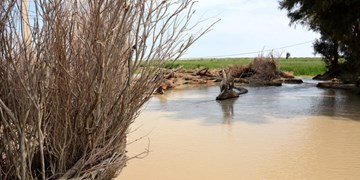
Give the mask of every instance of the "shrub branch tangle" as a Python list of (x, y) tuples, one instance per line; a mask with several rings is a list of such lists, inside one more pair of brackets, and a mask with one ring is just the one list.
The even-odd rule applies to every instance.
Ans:
[(197, 26), (191, 26), (190, 21), (194, 12), (192, 0), (187, 0), (174, 2), (170, 1), (142, 0), (126, 1), (102, 0), (98, 1), (88, 0), (58, 0), (48, 1), (38, 0), (30, 1), (28, 10), (26, 1), (6, 0), (0, 2), (0, 50), (0, 169), (1, 179), (63, 179), (74, 178), (109, 179), (115, 175), (129, 158), (125, 156), (126, 137), (128, 128), (138, 114), (139, 110), (162, 80), (161, 68), (165, 60), (179, 58), (193, 42), (209, 30), (211, 26), (191, 35), (185, 32)]

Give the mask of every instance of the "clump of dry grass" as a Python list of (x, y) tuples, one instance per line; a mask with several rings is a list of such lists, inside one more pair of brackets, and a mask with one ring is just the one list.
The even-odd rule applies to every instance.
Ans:
[(121, 169), (129, 158), (125, 154), (126, 140), (129, 126), (134, 120), (143, 104), (147, 102), (154, 90), (162, 81), (162, 66), (166, 60), (179, 58), (190, 45), (209, 29), (204, 30), (195, 35), (187, 35), (186, 30), (193, 13), (192, 6), (194, 2), (190, 0), (175, 2), (150, 0), (118, 1), (107, 0), (101, 1), (86, 0), (82, 1), (67, 1), (63, 0), (45, 1), (33, 0), (31, 12), (26, 8), (28, 1), (6, 0), (0, 2), (0, 90), (0, 179), (110, 179)]
[(268, 80), (272, 80), (276, 78), (279, 71), (279, 58), (277, 57), (275, 57), (271, 54), (267, 55), (269, 56), (265, 56), (262, 54), (257, 57), (250, 63), (249, 68), (255, 71), (256, 76), (261, 79)]
[(231, 72), (231, 77), (238, 78), (245, 78), (253, 76), (256, 72), (248, 66), (244, 65), (234, 65), (229, 67), (229, 71)]
[(279, 71), (280, 73), (279, 66), (279, 57), (275, 57), (271, 52), (267, 57), (262, 54), (252, 60), (249, 65), (233, 65), (226, 69), (226, 71), (230, 73), (229, 75), (234, 78), (250, 78), (248, 77), (256, 78), (264, 80), (272, 80), (278, 77)]
[[(271, 52), (267, 57), (262, 54), (255, 58), (253, 60), (249, 65), (234, 65), (225, 70), (228, 73), (229, 79), (237, 78), (236, 79), (237, 82), (246, 82), (253, 85), (267, 85), (272, 84), (272, 81), (286, 75), (283, 73), (279, 70), (279, 57), (275, 57)], [(290, 77), (291, 76), (287, 76), (285, 77)]]

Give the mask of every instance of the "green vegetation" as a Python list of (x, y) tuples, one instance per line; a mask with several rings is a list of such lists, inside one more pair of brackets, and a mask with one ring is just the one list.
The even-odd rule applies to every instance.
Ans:
[(174, 62), (168, 62), (165, 64), (165, 68), (173, 69), (177, 68), (182, 67), (185, 69), (207, 68), (212, 69), (217, 69), (226, 68), (233, 65), (245, 65), (249, 64), (252, 60), (251, 58), (220, 58), (218, 59), (204, 59), (184, 60), (178, 60)]
[[(181, 67), (185, 69), (207, 68), (212, 69), (219, 69), (226, 68), (233, 65), (248, 65), (252, 60), (252, 58), (222, 58), (220, 59), (207, 59), (185, 60), (178, 60), (174, 62), (167, 62), (165, 65), (166, 68), (173, 69)], [(280, 59), (279, 63), (280, 65), (280, 70), (293, 72), (295, 76), (296, 75), (307, 75), (311, 76), (319, 74), (323, 74), (326, 70), (325, 63), (319, 58), (290, 58), (288, 59)]]
[(327, 71), (326, 70), (326, 66), (324, 62), (321, 58), (291, 58), (287, 59), (281, 59), (280, 62), (280, 70), (285, 71), (289, 71), (294, 73), (294, 75), (303, 75), (314, 76), (318, 74), (322, 74)]

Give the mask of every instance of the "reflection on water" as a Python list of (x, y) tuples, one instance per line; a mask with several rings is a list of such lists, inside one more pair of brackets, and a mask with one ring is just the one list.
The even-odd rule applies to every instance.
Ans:
[(195, 117), (204, 118), (206, 123), (212, 123), (227, 122), (231, 119), (234, 121), (243, 121), (255, 123), (268, 123), (266, 116), (270, 115), (281, 118), (292, 118), (298, 116), (316, 115), (335, 116), (350, 118), (354, 120), (359, 120), (360, 114), (359, 108), (360, 106), (360, 97), (348, 92), (340, 90), (322, 89), (317, 88), (315, 82), (306, 80), (304, 84), (298, 85), (284, 85), (280, 87), (249, 87), (249, 93), (242, 95), (237, 99), (233, 99), (222, 102), (214, 101), (219, 92), (218, 87), (202, 87), (176, 91), (176, 90), (167, 92), (164, 96), (155, 96), (149, 104), (147, 110), (156, 111), (160, 110), (175, 113), (176, 118), (186, 119), (190, 119)]
[(234, 99), (230, 99), (225, 101), (217, 101), (217, 102), (220, 106), (223, 113), (223, 123), (226, 124), (230, 124), (234, 115), (234, 104), (236, 100), (236, 98), (232, 98)]
[(128, 149), (130, 156), (140, 153), (150, 144), (151, 152), (145, 159), (130, 161), (118, 179), (155, 179), (159, 180), (174, 179), (204, 179), (208, 180), (215, 179), (352, 179), (360, 179), (360, 97), (342, 90), (317, 89), (313, 81), (307, 81), (301, 85), (285, 85), (281, 87), (275, 87), (249, 88), (249, 93), (242, 95), (238, 98), (219, 102), (214, 100), (219, 91), (217, 87), (194, 88), (176, 91), (168, 91), (165, 96), (155, 96), (149, 103), (144, 111), (132, 127), (142, 127), (130, 135), (129, 140), (133, 140), (152, 132), (144, 140), (130, 145)]

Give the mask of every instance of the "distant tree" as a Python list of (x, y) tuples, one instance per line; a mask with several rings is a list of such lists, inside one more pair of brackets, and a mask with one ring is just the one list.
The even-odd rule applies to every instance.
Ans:
[(300, 24), (308, 26), (312, 30), (321, 34), (321, 38), (316, 41), (314, 45), (315, 52), (323, 55), (325, 60), (329, 63), (329, 69), (331, 69), (338, 65), (338, 60), (339, 54), (336, 54), (337, 52), (343, 55), (346, 61), (346, 65), (353, 75), (359, 75), (360, 69), (360, 0), (348, 0), (344, 1), (342, 0), (324, 1), (302, 0), (281, 0), (279, 3), (281, 9), (287, 10), (287, 14), (290, 19), (290, 24), (300, 23)]
[(291, 55), (288, 51), (286, 54), (286, 59), (290, 58)]

